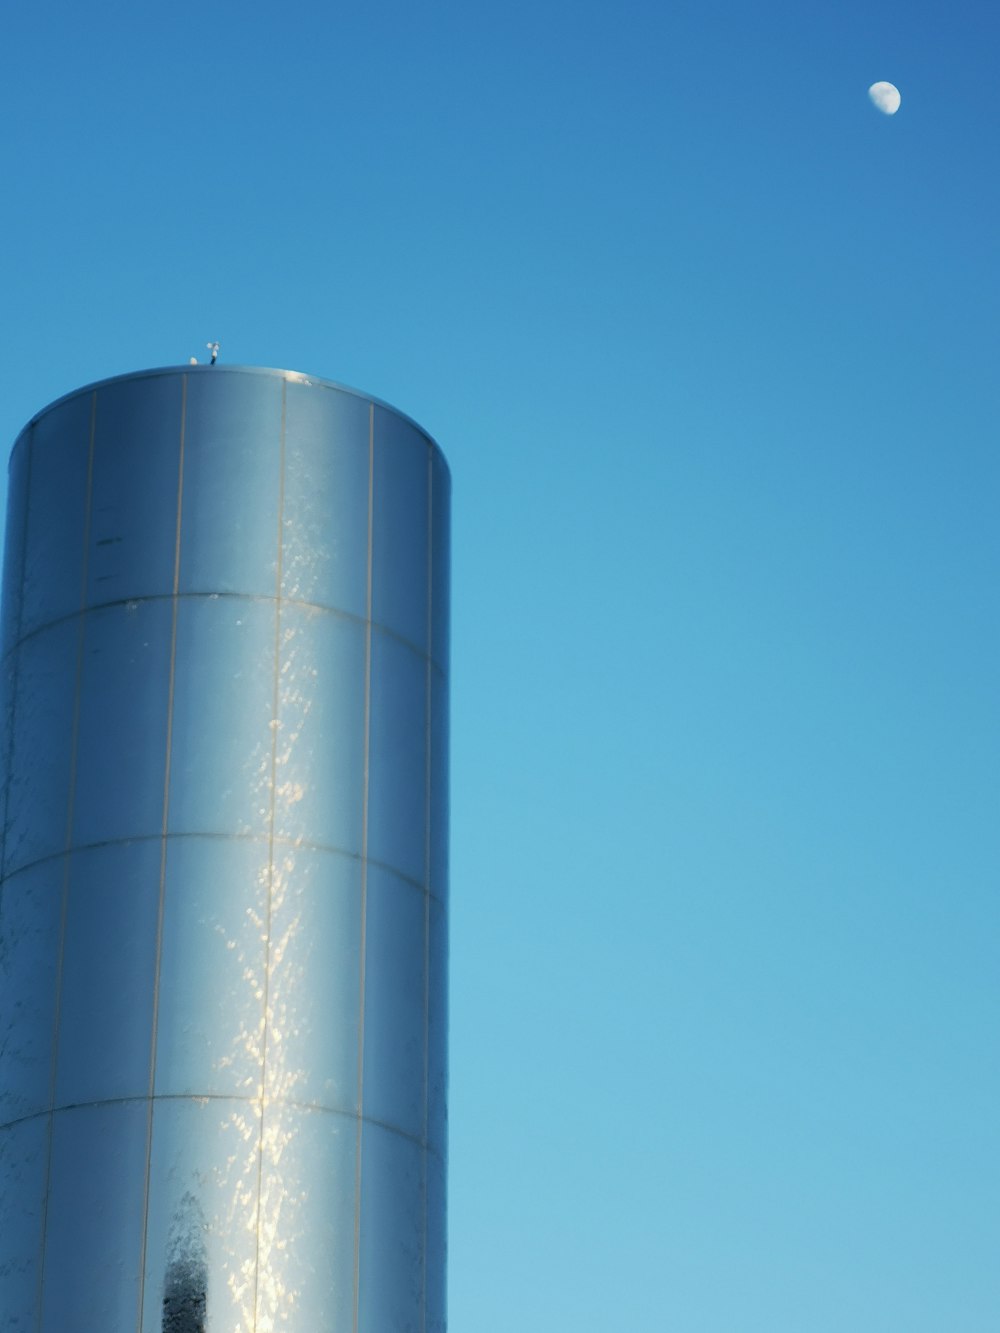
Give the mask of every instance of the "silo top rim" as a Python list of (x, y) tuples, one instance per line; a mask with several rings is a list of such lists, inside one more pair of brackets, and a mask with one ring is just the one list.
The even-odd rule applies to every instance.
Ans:
[(129, 380), (186, 374), (205, 374), (214, 375), (239, 374), (277, 378), (293, 383), (339, 391), (360, 398), (394, 414), (411, 425), (424, 436), (436, 450), (447, 468), (447, 461), (435, 439), (415, 420), (386, 401), (352, 387), (321, 377), (287, 369), (247, 366), (216, 363), (173, 366), (146, 369), (108, 377), (82, 386), (59, 397), (34, 414), (23, 430), (28, 428), (49, 412), (68, 400), (113, 384)]

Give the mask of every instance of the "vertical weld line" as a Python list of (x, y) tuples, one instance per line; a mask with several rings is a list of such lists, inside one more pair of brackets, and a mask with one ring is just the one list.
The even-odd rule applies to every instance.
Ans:
[(280, 428), (275, 603), (275, 621), (271, 735), (269, 824), (268, 831), (268, 868), (264, 952), (262, 1053), (257, 1185), (257, 1211), (255, 1235), (254, 1292), (254, 1328), (258, 1323), (260, 1292), (260, 1250), (263, 1197), (264, 1124), (267, 1095), (267, 1065), (269, 1026), (272, 917), (274, 888), (274, 863), (280, 698), (284, 509), (287, 388), (287, 381), (282, 380), (281, 424)]
[(86, 611), (86, 602), (91, 520), (93, 472), (96, 426), (97, 390), (91, 394), (91, 405), (86, 486), (84, 504), (84, 525), (74, 691), (66, 820), (65, 824), (59, 934), (57, 952), (54, 1012), (50, 1069), (45, 1178), (42, 1214), (41, 1254), (37, 1290), (38, 1329), (42, 1328), (48, 1209), (51, 1186), (55, 1100), (58, 1070), (58, 1051), (62, 998), (63, 976), (69, 898), (72, 833), (74, 820)]
[(181, 384), (181, 404), (176, 502), (175, 543), (173, 567), (166, 726), (157, 911), (153, 979), (149, 1070), (147, 1090), (147, 1113), (138, 1298), (137, 1329), (142, 1327), (148, 1241), (154, 1099), (157, 1056), (160, 982), (161, 975), (169, 805), (176, 667), (176, 654), (179, 606), (179, 586), (185, 454), (188, 375), (183, 374)]
[(14, 752), (14, 721), (18, 687), (20, 678), (21, 638), (23, 627), (24, 599), (24, 574), (27, 555), (31, 506), (30, 502), (35, 426), (31, 425), (28, 438), (25, 492), (25, 512), (20, 557), (21, 586), (18, 592), (17, 614), (14, 641), (12, 673), (7, 713), (7, 749), (4, 785), (3, 841), (0, 850), (0, 879), (5, 878), (8, 860), (7, 851), (7, 841), (9, 818), (9, 799)]
[(424, 1048), (423, 1087), (423, 1126), (422, 1171), (423, 1182), (421, 1327), (426, 1333), (428, 1292), (428, 1262), (427, 1245), (429, 1225), (429, 1130), (430, 958), (431, 817), (432, 813), (431, 789), (432, 769), (432, 684), (433, 586), (433, 459), (431, 447), (428, 445), (427, 488), (427, 545), (426, 560), (427, 608), (425, 682), (424, 892), (423, 1043)]
[(371, 689), (373, 581), (374, 419), (374, 403), (369, 403), (369, 450), (366, 585), (363, 745), (361, 877), (357, 1078), (357, 1108), (355, 1190), (353, 1299), (353, 1333), (358, 1333), (360, 1294), (360, 1237), (362, 1170), (365, 1006), (366, 968), (367, 894), (370, 773)]

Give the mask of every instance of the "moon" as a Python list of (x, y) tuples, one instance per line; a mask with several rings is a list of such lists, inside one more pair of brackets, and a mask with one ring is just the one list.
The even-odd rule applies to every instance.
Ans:
[(901, 101), (901, 97), (899, 91), (891, 82), (879, 81), (872, 84), (868, 90), (868, 94), (872, 102), (878, 110), (887, 115), (893, 115), (898, 111)]

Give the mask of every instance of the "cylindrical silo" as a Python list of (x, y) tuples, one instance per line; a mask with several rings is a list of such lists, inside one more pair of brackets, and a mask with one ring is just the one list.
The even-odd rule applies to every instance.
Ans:
[(109, 380), (65, 397), (39, 414), (16, 441), (11, 460), (3, 594), (3, 847), (0, 868), (0, 1309), (5, 1330), (36, 1333), (429, 1333), (444, 1330), (449, 476), (441, 451), (415, 423), (375, 399), (302, 374), (217, 365), (153, 371)]

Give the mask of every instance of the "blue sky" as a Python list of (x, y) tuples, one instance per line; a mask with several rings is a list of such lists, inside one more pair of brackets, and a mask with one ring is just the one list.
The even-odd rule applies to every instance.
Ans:
[[(2, 223), (0, 435), (8, 440), (49, 399), (105, 375), (185, 361), (218, 337), (223, 361), (301, 369), (373, 392), (420, 420), (449, 455), (454, 481), (451, 1327), (454, 1333), (802, 1333), (995, 1333), (1000, 1307), (1000, 833), (998, 338), (997, 16), (986, 3), (672, 1), (668, 4), (309, 5), (83, 6), (41, 1), (6, 14), (0, 60)], [(879, 115), (865, 89), (884, 78), (902, 90), (899, 114)]]

